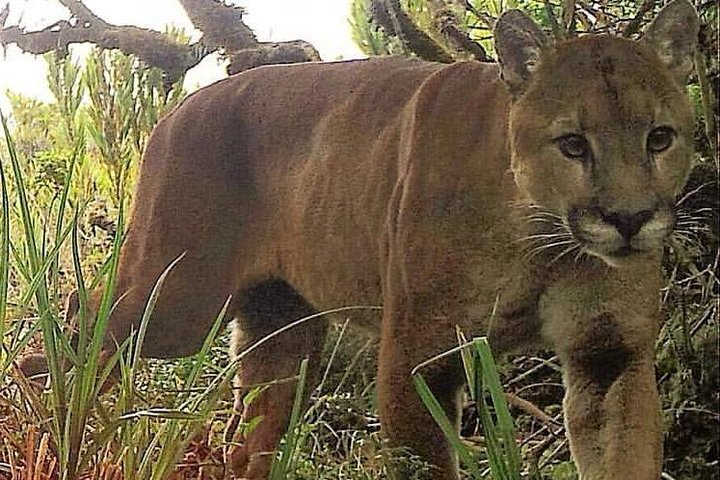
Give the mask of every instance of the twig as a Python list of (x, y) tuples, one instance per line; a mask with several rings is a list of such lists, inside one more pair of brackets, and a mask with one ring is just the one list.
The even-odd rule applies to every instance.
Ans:
[(396, 35), (400, 40), (407, 50), (416, 54), (422, 59), (444, 63), (453, 63), (453, 58), (447, 52), (426, 33), (419, 28), (412, 20), (403, 9), (400, 0), (374, 0), (372, 7), (375, 21), (381, 20), (385, 25), (378, 23), (385, 29)]
[(548, 436), (530, 450), (527, 456), (527, 462), (530, 466), (531, 478), (541, 478), (540, 471), (540, 459), (545, 450), (557, 439), (553, 436)]
[(713, 107), (717, 99), (714, 98), (711, 86), (707, 76), (707, 71), (705, 61), (702, 52), (698, 49), (694, 56), (695, 67), (701, 92), (701, 99), (702, 103), (705, 128), (705, 133), (710, 144), (713, 153), (717, 160), (718, 152), (718, 133), (715, 122), (715, 116), (713, 112)]
[(563, 0), (562, 5), (562, 12), (563, 26), (565, 37), (568, 38), (574, 37), (576, 32), (575, 0)]
[(523, 392), (534, 389), (539, 388), (544, 388), (551, 387), (560, 389), (564, 388), (563, 383), (551, 382), (538, 382), (536, 383), (528, 384), (516, 390), (514, 394), (519, 395)]
[(558, 40), (564, 38), (564, 33), (562, 29), (559, 24), (552, 5), (549, 0), (544, 0), (544, 7), (554, 38)]
[(553, 362), (558, 361), (558, 356), (554, 356), (549, 359), (537, 358), (539, 363), (531, 368), (523, 372), (509, 381), (506, 385), (512, 385), (527, 377), (531, 375), (542, 368), (547, 367), (557, 371), (559, 368)]
[[(538, 437), (546, 432), (548, 432), (552, 435), (558, 438), (562, 436), (565, 427), (561, 427), (557, 432), (554, 431), (546, 425), (543, 425), (537, 430), (521, 440), (520, 445), (521, 447), (530, 443), (530, 441)], [(553, 417), (553, 422), (558, 422), (562, 417), (562, 412)]]
[(0, 13), (0, 27), (1, 29), (4, 25), (9, 15), (9, 3), (7, 3)]
[(554, 420), (554, 419), (543, 411), (533, 403), (517, 396), (511, 393), (506, 393), (505, 396), (508, 404), (520, 409), (535, 418), (548, 428), (554, 435), (556, 433), (548, 426), (562, 427), (562, 425)]
[(638, 10), (633, 18), (626, 26), (622, 33), (622, 36), (627, 38), (638, 32), (642, 24), (644, 18), (647, 13), (655, 7), (656, 0), (644, 0), (642, 4), (639, 6)]
[(463, 1), (465, 9), (479, 19), (484, 25), (485, 29), (492, 30), (494, 26), (495, 20), (489, 15), (485, 13), (480, 11), (476, 8), (468, 1)]
[(439, 31), (449, 39), (458, 49), (469, 53), (477, 60), (484, 62), (492, 62), (494, 61), (480, 44), (472, 39), (469, 35), (460, 29), (457, 25), (453, 16), (446, 12), (438, 12)]
[(556, 447), (540, 465), (540, 468), (542, 468), (549, 463), (554, 460), (556, 456), (560, 453), (566, 448), (569, 440), (565, 439)]

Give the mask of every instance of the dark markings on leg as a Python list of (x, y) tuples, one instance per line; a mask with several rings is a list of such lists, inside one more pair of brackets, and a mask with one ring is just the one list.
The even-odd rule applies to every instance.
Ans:
[[(237, 413), (232, 417), (226, 432), (226, 439), (235, 437), (234, 432), (240, 421), (248, 422), (255, 418), (263, 419), (255, 428), (238, 436), (238, 443), (227, 453), (233, 472), (241, 478), (254, 479), (267, 478), (274, 451), (287, 427), (291, 408), (294, 400), (296, 387), (295, 383), (284, 383), (273, 385), (263, 391), (248, 405), (244, 405), (243, 398), (251, 386), (295, 376), (301, 360), (309, 358), (307, 383), (313, 385), (318, 368), (326, 329), (326, 320), (318, 318), (276, 335), (254, 351), (246, 353), (240, 362), (236, 384), (235, 409)], [(288, 283), (280, 279), (271, 279), (243, 291), (238, 295), (237, 306), (238, 315), (237, 322), (238, 328), (233, 346), (239, 354), (252, 344), (292, 322), (316, 313), (312, 306)], [(306, 388), (306, 401), (312, 388)], [(237, 417), (242, 410), (242, 419)]]
[(610, 387), (627, 368), (632, 358), (632, 352), (623, 342), (615, 319), (613, 315), (605, 313), (592, 320), (590, 330), (585, 335), (583, 340), (571, 357), (572, 368), (585, 377), (599, 389), (599, 393), (604, 395)]
[(256, 340), (286, 325), (291, 322), (317, 312), (294, 288), (282, 279), (272, 279), (261, 283), (242, 292), (238, 301), (241, 328), (251, 339)]

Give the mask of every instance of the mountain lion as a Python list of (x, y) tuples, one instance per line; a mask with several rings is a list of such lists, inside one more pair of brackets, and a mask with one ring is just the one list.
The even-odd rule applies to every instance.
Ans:
[[(153, 357), (177, 357), (196, 353), (227, 297), (232, 297), (228, 319), (235, 319), (235, 353), (288, 323), (327, 308), (359, 304), (384, 306), (381, 316), (362, 315), (356, 320), (381, 335), (377, 391), (383, 434), (391, 445), (407, 447), (434, 466), (433, 480), (457, 480), (457, 459), (414, 391), (409, 373), (421, 362), (456, 345), (456, 325), (470, 335), (488, 335), (496, 355), (544, 346), (554, 349), (562, 360), (565, 388), (564, 413), (572, 454), (583, 480), (658, 480), (661, 472), (661, 418), (653, 368), (654, 345), (660, 322), (658, 293), (663, 282), (660, 265), (664, 242), (673, 230), (675, 200), (689, 173), (693, 139), (693, 119), (683, 86), (690, 71), (700, 21), (688, 0), (673, 0), (659, 14), (640, 41), (604, 36), (585, 36), (553, 44), (530, 18), (516, 10), (500, 16), (494, 31), (499, 64), (460, 62), (448, 65), (396, 58), (262, 67), (222, 80), (193, 94), (159, 123), (147, 145), (128, 234), (121, 251), (115, 307), (107, 329), (108, 349), (138, 325), (151, 288), (167, 265), (186, 252), (167, 278), (147, 331), (143, 354)], [(264, 418), (231, 454), (236, 474), (246, 479), (266, 479), (273, 451), (286, 428), (296, 385), (283, 382), (263, 392), (241, 414), (243, 419)], [(302, 358), (316, 371), (327, 324), (317, 318), (274, 337), (241, 360), (237, 384), (246, 387), (294, 375)], [(422, 371), (449, 416), (457, 422), (463, 377), (457, 356), (432, 363)], [(410, 478), (415, 472), (398, 471), (397, 478)], [(243, 410), (242, 395), (237, 393), (236, 409)]]

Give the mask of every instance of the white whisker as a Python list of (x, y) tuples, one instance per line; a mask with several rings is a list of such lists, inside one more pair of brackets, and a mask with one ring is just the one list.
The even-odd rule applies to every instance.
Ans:
[(526, 218), (532, 219), (541, 218), (546, 218), (559, 220), (563, 220), (563, 217), (560, 216), (549, 212), (542, 211), (540, 212), (536, 212), (526, 216)]
[(686, 194), (675, 203), (676, 206), (680, 206), (683, 203), (688, 199), (697, 194), (704, 188), (712, 184), (714, 182), (705, 182), (697, 187)]
[(512, 243), (517, 243), (529, 241), (544, 241), (545, 239), (562, 238), (568, 238), (566, 239), (573, 238), (571, 234), (567, 232), (560, 232), (558, 233), (534, 234), (523, 237), (513, 241)]
[(570, 253), (576, 249), (581, 249), (581, 245), (579, 243), (575, 243), (569, 247), (564, 250), (550, 261), (548, 264), (549, 267), (561, 259), (565, 255)]
[(543, 245), (532, 249), (526, 253), (523, 257), (523, 259), (528, 260), (532, 258), (542, 252), (549, 249), (565, 245), (577, 243), (574, 239), (569, 239), (571, 240), (566, 240), (552, 243)]

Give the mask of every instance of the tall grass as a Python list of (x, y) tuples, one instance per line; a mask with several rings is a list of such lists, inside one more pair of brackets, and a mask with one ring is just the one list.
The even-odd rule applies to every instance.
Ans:
[[(165, 278), (179, 258), (159, 277), (146, 306), (139, 329), (108, 358), (103, 358), (104, 333), (113, 304), (115, 282), (123, 229), (124, 203), (120, 203), (116, 233), (104, 273), (100, 306), (91, 321), (88, 311), (88, 292), (82, 271), (78, 235), (79, 205), (66, 225), (63, 221), (71, 204), (68, 194), (80, 149), (71, 160), (59, 201), (53, 202), (54, 209), (50, 213), (56, 228), (51, 228), (53, 222), (42, 222), (33, 214), (19, 158), (13, 144), (6, 120), (2, 117), (9, 162), (13, 172), (13, 190), (8, 187), (4, 163), (0, 164), (3, 206), (2, 259), (3, 287), (0, 306), (6, 312), (8, 276), (11, 260), (25, 281), (15, 315), (31, 310), (36, 311), (49, 373), (49, 388), (39, 392), (20, 375), (15, 377), (20, 394), (28, 408), (13, 433), (20, 433), (30, 425), (39, 426), (48, 441), (48, 454), (52, 453), (57, 477), (63, 480), (79, 479), (89, 471), (120, 463), (124, 478), (158, 479), (166, 477), (172, 472), (194, 433), (211, 418), (221, 393), (226, 390), (231, 374), (230, 369), (213, 379), (213, 388), (204, 388), (197, 394), (199, 375), (210, 360), (209, 349), (219, 330), (226, 309), (220, 312), (210, 335), (195, 358), (176, 403), (169, 408), (147, 407), (137, 396), (135, 382), (145, 330)], [(70, 238), (80, 308), (77, 317), (77, 335), (71, 332), (61, 323), (58, 305), (53, 302), (50, 268), (57, 265), (59, 252)], [(28, 342), (36, 327), (23, 334), (15, 326), (15, 334), (9, 342), (3, 341), (3, 371), (7, 371), (17, 354)], [(104, 386), (114, 373), (119, 371), (119, 387), (113, 407), (104, 411), (96, 409)], [(14, 202), (22, 230), (19, 235), (11, 235), (12, 225), (10, 219)], [(93, 465), (102, 451), (106, 464)], [(123, 446), (111, 455), (107, 453), (115, 443)], [(11, 203), (10, 192), (16, 195)]]
[[(486, 338), (477, 338), (469, 342), (459, 331), (460, 346), (422, 363), (414, 369), (412, 376), (415, 387), (421, 399), (444, 434), (452, 448), (473, 480), (485, 479), (489, 475), (494, 480), (516, 480), (520, 478), (521, 470), (520, 454), (516, 439), (515, 428), (506, 403), (497, 368)], [(486, 469), (481, 468), (477, 452), (465, 444), (460, 437), (456, 426), (449, 419), (422, 375), (422, 368), (446, 355), (461, 355), (463, 366), (471, 400), (476, 404), (484, 435), (485, 453), (490, 467)]]
[[(0, 351), (0, 372), (4, 373), (6, 370), (6, 356), (3, 339), (5, 335), (7, 302), (9, 275), (10, 245), (10, 212), (9, 207), (8, 184), (3, 166), (4, 165), (0, 164), (0, 200), (2, 209), (0, 212), (0, 342), (3, 347)], [(4, 117), (0, 111), (4, 132), (6, 129), (6, 122)]]
[[(103, 352), (105, 331), (113, 303), (119, 251), (123, 239), (126, 196), (125, 181), (147, 133), (138, 130), (152, 127), (143, 123), (182, 98), (176, 94), (157, 94), (162, 82), (161, 76), (121, 59), (118, 53), (96, 53), (90, 67), (96, 75), (80, 74), (79, 66), (64, 59), (50, 58), (50, 84), (58, 100), (56, 113), (39, 119), (61, 129), (49, 151), (37, 151), (32, 134), (22, 123), (14, 126), (27, 149), (18, 152), (5, 116), (1, 118), (5, 146), (0, 151), (0, 184), (2, 203), (0, 214), (0, 371), (4, 380), (0, 402), (8, 408), (0, 425), (0, 437), (4, 437), (0, 467), (18, 480), (41, 475), (67, 480), (95, 476), (152, 479), (167, 478), (175, 469), (193, 435), (213, 418), (232, 375), (231, 367), (217, 373), (209, 350), (219, 330), (226, 310), (220, 311), (211, 333), (199, 353), (188, 361), (181, 389), (170, 404), (157, 404), (157, 399), (138, 393), (136, 377), (145, 330), (166, 275), (180, 257), (158, 278), (138, 329), (110, 355)], [(88, 265), (87, 256), (98, 255), (87, 242), (86, 207), (98, 192), (86, 188), (104, 175), (104, 171), (112, 171), (112, 187), (105, 191), (115, 202), (113, 243), (98, 266)], [(39, 388), (14, 370), (13, 362), (39, 334), (47, 361), (47, 388)], [(93, 111), (104, 104), (86, 106), (81, 101), (85, 89), (104, 92), (94, 99), (111, 102), (118, 115), (133, 112), (135, 124), (128, 124), (127, 116), (105, 119), (103, 126), (116, 132), (100, 147), (85, 135), (93, 130)], [(63, 324), (59, 299), (65, 296), (69, 285), (76, 287), (79, 307), (72, 326)], [(51, 182), (36, 183), (46, 161), (54, 161), (62, 174)], [(101, 299), (96, 313), (89, 315), (89, 296), (97, 289)], [(129, 157), (113, 163), (104, 156), (108, 151), (124, 151)], [(114, 377), (119, 386), (109, 392), (112, 402), (102, 400), (102, 392)], [(35, 456), (38, 447), (46, 458)], [(70, 150), (67, 160), (59, 152)], [(131, 84), (131, 91), (117, 86)], [(22, 105), (21, 99), (15, 98), (15, 106)], [(128, 143), (135, 149), (127, 154)], [(88, 270), (94, 278), (87, 282)], [(112, 142), (121, 142), (118, 150)]]

